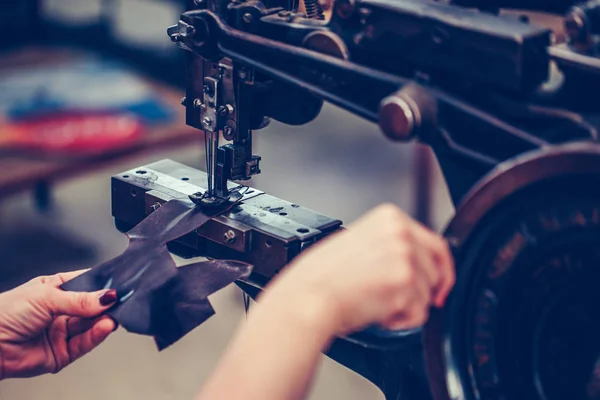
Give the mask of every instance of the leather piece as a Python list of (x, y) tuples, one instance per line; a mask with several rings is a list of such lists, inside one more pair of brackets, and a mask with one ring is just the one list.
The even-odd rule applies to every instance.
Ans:
[(212, 316), (215, 311), (206, 297), (237, 280), (247, 278), (253, 269), (251, 265), (236, 261), (215, 260), (200, 262), (177, 268), (165, 244), (195, 230), (216, 215), (230, 208), (233, 204), (221, 209), (209, 210), (210, 214), (186, 200), (171, 200), (160, 207), (127, 233), (129, 245), (122, 254), (96, 267), (61, 286), (63, 290), (85, 292), (116, 288), (119, 301), (105, 313), (113, 318), (129, 332), (153, 336), (160, 351), (166, 348)]
[(153, 332), (159, 350), (166, 348), (212, 316), (214, 311), (207, 297), (239, 279), (247, 279), (250, 275), (254, 266), (241, 262), (220, 260), (211, 260), (185, 266), (179, 268), (177, 279), (173, 279), (161, 290), (161, 294), (155, 297), (155, 303), (152, 308), (156, 314), (153, 325), (159, 329)]

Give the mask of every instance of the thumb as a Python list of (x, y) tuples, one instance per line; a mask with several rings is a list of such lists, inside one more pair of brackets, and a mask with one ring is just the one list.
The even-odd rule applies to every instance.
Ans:
[(113, 289), (93, 292), (73, 292), (58, 290), (53, 291), (53, 295), (48, 298), (47, 306), (51, 312), (58, 315), (64, 315), (87, 318), (94, 317), (102, 313), (112, 306), (117, 300), (117, 291)]

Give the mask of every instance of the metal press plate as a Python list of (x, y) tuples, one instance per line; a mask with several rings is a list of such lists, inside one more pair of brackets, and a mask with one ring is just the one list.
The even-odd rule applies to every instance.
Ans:
[[(257, 271), (270, 278), (302, 250), (322, 237), (336, 230), (341, 226), (341, 222), (293, 203), (275, 197), (253, 188), (243, 189), (244, 194), (243, 199), (228, 211), (211, 219), (208, 223), (196, 230), (196, 234), (180, 238), (177, 242), (196, 252), (208, 252), (219, 258), (232, 258), (258, 265)], [(112, 211), (116, 221), (124, 226), (118, 229), (126, 230), (138, 223), (168, 200), (186, 198), (191, 194), (205, 191), (207, 179), (204, 172), (170, 160), (163, 160), (158, 162), (135, 168), (112, 177)], [(228, 186), (233, 189), (238, 184), (230, 182)], [(236, 237), (227, 241), (227, 237)]]

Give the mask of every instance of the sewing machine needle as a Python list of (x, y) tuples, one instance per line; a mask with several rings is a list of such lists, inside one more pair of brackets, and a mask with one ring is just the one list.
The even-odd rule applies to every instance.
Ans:
[(206, 134), (208, 137), (208, 144), (207, 165), (207, 169), (208, 189), (207, 187), (209, 197), (213, 197), (214, 193), (213, 186), (213, 132), (207, 131)]

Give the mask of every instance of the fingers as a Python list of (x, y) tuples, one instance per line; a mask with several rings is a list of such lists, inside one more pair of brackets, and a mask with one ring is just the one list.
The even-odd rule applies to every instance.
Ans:
[(117, 300), (117, 295), (116, 290), (112, 289), (88, 293), (82, 292), (69, 292), (56, 289), (52, 289), (45, 298), (45, 302), (50, 312), (56, 315), (64, 315), (87, 318), (98, 316), (112, 306)]
[(28, 286), (34, 284), (43, 284), (55, 287), (58, 287), (64, 283), (90, 270), (88, 269), (81, 269), (83, 270), (71, 271), (62, 273), (58, 273), (54, 275), (44, 276), (39, 276), (27, 282), (22, 286)]
[[(109, 317), (103, 317), (94, 322), (90, 328), (79, 334), (70, 338), (68, 342), (68, 350), (71, 362), (72, 362), (88, 353), (103, 342), (116, 328), (117, 326), (113, 320)], [(79, 325), (80, 328), (83, 325)]]
[[(428, 279), (422, 268), (417, 274), (415, 281), (414, 295), (413, 296), (412, 304), (409, 308), (409, 310), (415, 309), (420, 310), (429, 307), (431, 303), (432, 299), (432, 295), (431, 286), (429, 283)], [(414, 314), (412, 311), (408, 314)]]
[(429, 316), (429, 309), (425, 307), (419, 310), (415, 309), (412, 313), (405, 312), (401, 312), (395, 315), (386, 321), (383, 325), (385, 329), (392, 330), (405, 330), (414, 329), (423, 326), (426, 322)]
[(113, 326), (114, 331), (117, 327), (117, 323), (111, 318), (107, 316), (103, 316), (95, 319), (91, 318), (69, 317), (66, 322), (66, 326), (67, 338), (72, 338), (81, 334), (89, 330), (101, 319), (107, 319), (111, 321)]
[(442, 238), (435, 236), (436, 237), (425, 244), (429, 247), (430, 254), (433, 254), (433, 262), (439, 274), (439, 279), (438, 283), (434, 289), (433, 302), (436, 307), (442, 307), (455, 282), (455, 274), (454, 263), (447, 244)]
[[(384, 322), (383, 326), (392, 330), (397, 330), (414, 328), (422, 325), (426, 322), (428, 315), (428, 311), (431, 303), (432, 295), (431, 286), (428, 278), (422, 268), (413, 265), (414, 276), (410, 285), (405, 288), (404, 293), (398, 293), (395, 303), (395, 311), (393, 315)], [(409, 265), (405, 268), (411, 268)]]
[(429, 259), (421, 264), (421, 266), (428, 276), (432, 285), (433, 299), (433, 304), (437, 307), (442, 307), (455, 282), (455, 273), (453, 260), (446, 241), (414, 220), (407, 218), (408, 222), (414, 226), (411, 227), (414, 237), (415, 245), (423, 249), (424, 253), (429, 254)]
[(91, 318), (69, 317), (66, 324), (66, 330), (67, 338), (72, 338), (92, 328), (96, 321)]
[(52, 348), (53, 360), (53, 365), (49, 366), (48, 371), (53, 373), (57, 373), (74, 361), (88, 352), (101, 343), (112, 332), (117, 329), (117, 325), (109, 316), (104, 316), (97, 318), (81, 318), (77, 317), (57, 316), (48, 329), (48, 338)]
[(91, 269), (87, 268), (89, 269), (83, 269), (79, 270), (60, 273), (59, 273), (53, 276), (56, 277), (57, 284), (56, 285), (57, 287), (75, 278), (84, 273), (89, 271)]
[(439, 261), (441, 276), (439, 288), (436, 296), (434, 302), (437, 307), (442, 307), (444, 304), (456, 281), (456, 272), (453, 258), (450, 251), (447, 241), (442, 241), (439, 245), (440, 248), (437, 254)]
[(422, 276), (423, 282), (427, 287), (427, 298), (429, 302), (432, 299), (440, 282), (441, 275), (439, 269), (436, 264), (434, 255), (431, 252), (424, 244), (416, 240), (412, 245), (414, 255), (413, 260), (413, 265), (418, 274)]
[[(404, 330), (416, 328), (424, 325), (429, 317), (430, 300), (429, 299), (430, 294), (429, 287), (425, 282), (421, 281), (421, 289), (415, 290), (410, 298), (397, 298), (396, 312), (392, 314), (383, 322), (382, 326), (387, 329), (392, 330)], [(427, 292), (425, 298), (421, 293)], [(415, 285), (419, 285), (417, 282)]]

